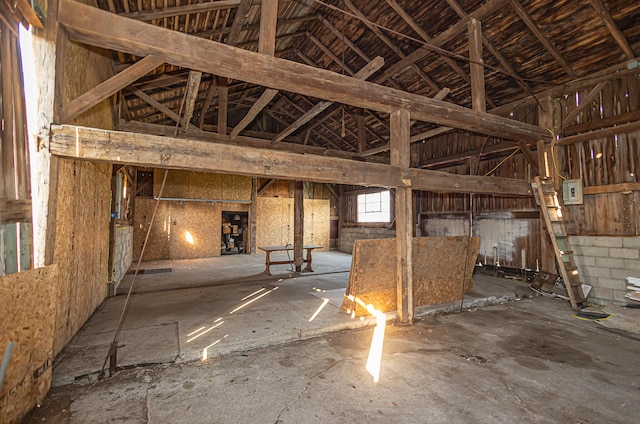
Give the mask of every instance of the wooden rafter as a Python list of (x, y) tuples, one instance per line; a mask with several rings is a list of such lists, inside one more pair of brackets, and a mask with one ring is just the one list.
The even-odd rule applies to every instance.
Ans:
[(468, 22), (472, 18), (482, 21), (509, 3), (510, 0), (490, 0), (471, 13), (465, 18), (448, 28), (423, 46), (409, 54), (403, 59), (391, 66), (374, 81), (381, 82), (402, 72), (410, 66), (421, 60), (434, 50), (441, 47), (445, 44), (466, 31)]
[(562, 122), (562, 129), (572, 124), (577, 115), (590, 105), (591, 101), (597, 96), (608, 83), (608, 81), (602, 81), (595, 86), (585, 97), (580, 99), (580, 104), (570, 112), (567, 115)]
[(181, 123), (181, 117), (170, 109), (165, 106), (161, 103), (154, 99), (150, 96), (138, 89), (133, 89), (132, 93), (156, 109), (175, 121), (177, 123)]
[(184, 111), (181, 126), (183, 132), (187, 130), (189, 126), (194, 110), (196, 100), (197, 100), (200, 83), (202, 76), (202, 72), (194, 71), (190, 71), (184, 101)]
[(524, 8), (520, 3), (519, 0), (511, 0), (511, 3), (515, 12), (545, 48), (555, 59), (561, 66), (566, 73), (572, 77), (577, 77), (577, 76), (569, 64), (562, 56), (555, 46), (541, 30)]
[(485, 113), (474, 112), (466, 108), (408, 93), (298, 63), (240, 49), (126, 18), (69, 0), (61, 0), (58, 20), (68, 31), (72, 39), (92, 45), (119, 50), (138, 55), (156, 54), (169, 58), (173, 64), (191, 69), (239, 79), (276, 89), (283, 89), (305, 95), (388, 113), (403, 107), (411, 110), (412, 118), (505, 138), (530, 140), (547, 139), (551, 137), (543, 128)]
[[(333, 102), (325, 101), (319, 103), (304, 114), (288, 127), (276, 136), (273, 140), (273, 142), (281, 141), (289, 135), (304, 125), (316, 116), (333, 104)], [(378, 70), (384, 65), (384, 59), (378, 56), (372, 61), (356, 73), (353, 77), (360, 79), (366, 79)]]
[(112, 77), (63, 106), (60, 113), (60, 118), (61, 122), (67, 122), (96, 105), (130, 84), (134, 81), (161, 65), (165, 61), (162, 57), (150, 55)]
[[(265, 55), (273, 56), (275, 52), (276, 32), (276, 28), (278, 5), (277, 0), (263, 0), (261, 7), (260, 34), (259, 37), (259, 53)], [(267, 88), (239, 123), (234, 128), (230, 134), (230, 139), (234, 138), (253, 121), (256, 117), (271, 101), (278, 94), (279, 90)]]
[[(483, 44), (487, 49), (496, 59), (505, 70), (527, 94), (533, 93), (531, 89), (515, 71), (510, 63), (500, 51), (483, 33), (482, 38)], [(464, 19), (468, 17), (468, 15), (456, 0), (446, 0), (450, 7), (457, 13), (460, 18)]]
[[(424, 41), (428, 42), (432, 41), (432, 37), (423, 29), (421, 25), (416, 22), (397, 2), (396, 0), (385, 0), (394, 10)], [(439, 57), (456, 73), (467, 83), (471, 84), (470, 76), (452, 59), (445, 55), (439, 54)], [(486, 97), (487, 101), (493, 107), (495, 107), (495, 103), (488, 97)]]
[[(353, 13), (361, 19), (363, 23), (401, 59), (404, 59), (408, 56), (394, 43), (377, 27), (371, 24), (367, 17), (349, 0), (344, 0), (346, 5), (351, 11)], [(436, 91), (440, 91), (441, 87), (427, 75), (414, 62), (409, 65), (414, 72)]]
[(122, 2), (126, 12), (120, 14), (120, 16), (143, 21), (148, 21), (183, 15), (186, 15), (232, 8), (240, 6), (241, 0), (224, 0), (190, 4), (179, 6), (162, 8), (151, 10), (144, 10), (133, 12), (128, 11), (128, 3), (126, 0)]
[(589, 0), (592, 6), (598, 14), (617, 43), (628, 59), (632, 59), (635, 58), (635, 54), (622, 32), (618, 27), (608, 10), (604, 5), (601, 0)]

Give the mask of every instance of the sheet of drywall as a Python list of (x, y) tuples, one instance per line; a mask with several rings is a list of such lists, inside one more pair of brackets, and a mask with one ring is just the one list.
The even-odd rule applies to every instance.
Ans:
[(3, 386), (0, 390), (0, 422), (19, 422), (26, 413), (44, 398), (51, 384), (51, 367), (54, 355), (53, 350), (54, 331), (56, 316), (56, 285), (51, 283), (59, 278), (57, 265), (25, 271), (0, 278), (0, 314), (3, 318), (0, 322), (0, 357), (2, 357), (9, 342), (14, 342), (13, 349)]
[[(471, 278), (477, 256), (480, 239), (462, 237), (422, 237), (413, 239), (413, 262), (414, 306), (442, 303), (462, 299), (464, 280), (464, 292), (471, 290), (473, 286)], [(357, 240), (354, 245), (351, 270), (345, 296), (357, 297), (366, 305), (370, 304), (379, 311), (386, 312), (397, 309), (397, 295), (396, 291), (397, 271), (396, 239), (378, 239), (376, 240)], [(363, 316), (369, 314), (362, 305), (345, 297), (342, 310), (355, 311), (355, 316)]]

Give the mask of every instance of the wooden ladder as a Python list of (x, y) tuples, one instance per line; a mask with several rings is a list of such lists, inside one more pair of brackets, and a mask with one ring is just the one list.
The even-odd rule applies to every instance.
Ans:
[(585, 298), (577, 269), (567, 233), (566, 228), (562, 214), (561, 204), (553, 183), (551, 179), (540, 179), (540, 177), (536, 176), (532, 185), (536, 202), (540, 207), (545, 221), (545, 225), (550, 237), (558, 266), (566, 288), (572, 308), (576, 309), (580, 309), (585, 306)]

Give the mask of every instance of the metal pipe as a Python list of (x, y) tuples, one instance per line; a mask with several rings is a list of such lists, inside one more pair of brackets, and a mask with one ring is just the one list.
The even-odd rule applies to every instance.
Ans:
[(163, 201), (168, 201), (191, 202), (201, 202), (214, 204), (217, 203), (234, 203), (249, 204), (253, 202), (250, 200), (238, 200), (216, 199), (208, 199), (186, 198), (164, 198), (154, 197), (154, 200)]
[(6, 371), (8, 367), (13, 348), (14, 342), (10, 341), (7, 345), (0, 368), (0, 391), (2, 388)]

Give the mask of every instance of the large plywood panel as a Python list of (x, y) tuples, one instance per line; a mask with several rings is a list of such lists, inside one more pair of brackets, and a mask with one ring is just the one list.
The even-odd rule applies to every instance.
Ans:
[(415, 306), (444, 303), (462, 299), (463, 294), (473, 289), (472, 276), (480, 242), (480, 238), (471, 238), (463, 236), (456, 237), (422, 237), (413, 239), (413, 257), (414, 300)]
[(151, 220), (157, 202), (153, 199), (141, 198), (136, 198), (134, 221), (134, 247), (133, 252), (134, 264), (140, 256), (143, 244), (150, 225), (152, 226), (144, 253), (143, 260), (151, 260), (170, 259), (170, 246), (169, 244), (171, 227), (170, 214), (170, 204), (167, 202), (159, 202), (155, 218), (152, 225)]
[(289, 244), (293, 244), (293, 199), (287, 198), (274, 198), (260, 197), (256, 199), (256, 240), (257, 246), (281, 246)]
[(55, 282), (59, 287), (54, 351), (56, 355), (79, 329), (105, 298), (109, 272), (108, 267), (109, 245), (109, 225), (111, 165), (60, 159), (59, 166), (54, 262), (59, 266), (60, 278)]
[(311, 244), (323, 246), (323, 250), (329, 250), (330, 228), (330, 201), (327, 199), (304, 199), (304, 244)]
[(28, 411), (44, 399), (51, 382), (51, 368), (54, 355), (53, 351), (54, 331), (56, 319), (56, 294), (57, 288), (54, 282), (59, 279), (58, 269), (56, 264), (48, 267), (25, 271), (0, 278), (0, 314), (3, 318), (0, 322), (0, 351), (3, 355), (9, 342), (13, 342), (14, 346), (0, 394), (0, 422), (19, 422)]
[[(244, 176), (228, 175), (178, 170), (169, 170), (167, 176), (165, 186), (161, 197), (166, 198), (204, 199), (217, 200), (250, 200), (251, 196), (251, 178)], [(154, 196), (159, 196), (165, 171), (164, 169), (154, 169)]]
[(170, 205), (171, 217), (171, 224), (170, 251), (171, 259), (187, 259), (220, 256), (221, 230), (221, 212), (219, 203), (214, 206), (207, 203), (194, 203), (186, 202), (182, 205), (173, 201)]
[(182, 206), (178, 201), (160, 201), (153, 224), (151, 224), (151, 218), (157, 202), (153, 199), (137, 198), (136, 203), (134, 222), (134, 263), (139, 258), (143, 243), (150, 225), (152, 227), (142, 260), (185, 259), (220, 256), (221, 207), (220, 203), (215, 204), (194, 202), (183, 202)]
[[(414, 306), (443, 303), (461, 299), (464, 292), (471, 290), (473, 286), (471, 278), (479, 246), (479, 238), (459, 237), (422, 237), (413, 239), (413, 264)], [(366, 304), (370, 304), (379, 311), (386, 312), (396, 310), (397, 306), (397, 270), (396, 239), (380, 239), (378, 240), (357, 240), (354, 245), (350, 278), (345, 295), (350, 295), (358, 298)], [(369, 315), (365, 308), (345, 298), (342, 309), (354, 311), (356, 316)]]
[[(293, 199), (278, 197), (259, 197), (256, 201), (256, 232), (257, 246), (282, 246), (288, 244), (293, 244), (293, 231), (294, 219), (293, 212), (294, 208)], [(304, 221), (304, 243), (319, 245), (325, 249), (329, 249), (330, 213), (330, 207), (329, 200), (317, 199), (304, 199), (305, 216)]]

